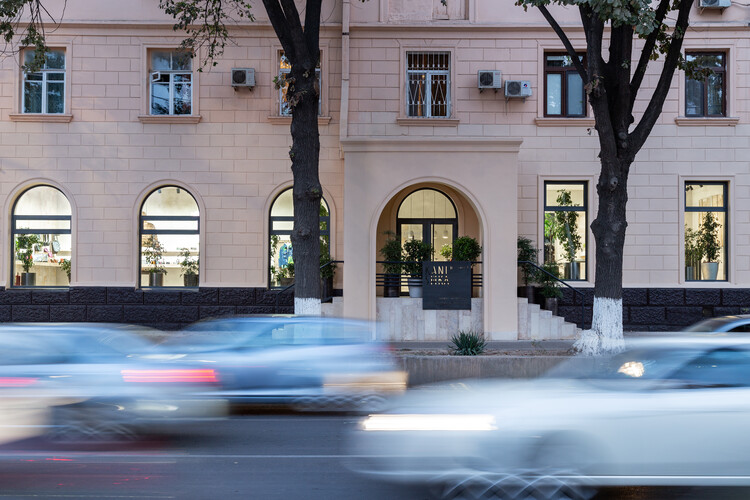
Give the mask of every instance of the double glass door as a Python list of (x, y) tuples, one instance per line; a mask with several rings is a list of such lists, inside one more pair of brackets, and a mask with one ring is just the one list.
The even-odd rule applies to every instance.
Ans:
[(408, 240), (413, 240), (426, 241), (430, 243), (433, 249), (432, 261), (442, 261), (451, 260), (444, 255), (450, 255), (445, 252), (440, 253), (446, 246), (452, 248), (453, 241), (457, 238), (457, 225), (455, 221), (427, 220), (399, 220), (399, 231), (402, 247)]

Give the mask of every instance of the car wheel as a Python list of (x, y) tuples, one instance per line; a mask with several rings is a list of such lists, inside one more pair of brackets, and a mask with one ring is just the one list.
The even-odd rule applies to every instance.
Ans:
[(52, 412), (52, 427), (48, 435), (49, 439), (55, 442), (65, 443), (131, 441), (137, 439), (138, 434), (131, 425), (109, 412), (104, 410), (87, 406), (65, 406), (54, 408)]
[(521, 475), (524, 479), (524, 486), (515, 498), (522, 499), (547, 500), (588, 500), (596, 494), (596, 488), (592, 487), (587, 475), (591, 465), (596, 463), (596, 456), (592, 447), (587, 444), (583, 438), (577, 438), (573, 436), (547, 438), (536, 449), (527, 472)]

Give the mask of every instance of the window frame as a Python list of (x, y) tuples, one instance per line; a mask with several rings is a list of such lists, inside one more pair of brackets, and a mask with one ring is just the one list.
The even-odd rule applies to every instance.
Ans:
[[(277, 93), (278, 105), (277, 112), (279, 117), (292, 117), (292, 109), (285, 105), (286, 101), (285, 97), (286, 89), (286, 85), (280, 85), (291, 71), (291, 66), (287, 68), (282, 67), (282, 60), (286, 58), (283, 49), (279, 49), (277, 52), (276, 62), (277, 66), (277, 77), (280, 84)], [(316, 68), (316, 73), (318, 81), (319, 92), (318, 111), (318, 117), (323, 116), (323, 84), (322, 77), (323, 51), (320, 49), (318, 62)]]
[[(187, 117), (197, 115), (195, 104), (195, 94), (196, 79), (192, 53), (175, 48), (165, 47), (149, 47), (146, 52), (147, 58), (146, 62), (147, 66), (146, 72), (147, 76), (147, 99), (146, 106), (148, 115), (154, 117)], [(152, 67), (153, 64), (152, 59), (154, 52), (170, 52), (170, 67), (172, 63), (172, 56), (176, 53), (183, 52), (192, 56), (189, 58), (190, 64), (190, 70), (154, 70)], [(169, 113), (161, 114), (157, 114), (153, 113), (152, 101), (154, 96), (153, 87), (160, 83), (152, 81), (153, 75), (157, 73), (169, 75), (169, 80), (167, 85), (169, 92)], [(176, 75), (190, 75), (190, 113), (182, 114), (178, 114), (174, 112), (174, 98), (175, 94), (174, 89), (175, 85), (181, 83), (173, 81)]]
[(704, 77), (703, 86), (702, 102), (704, 111), (703, 114), (688, 114), (688, 100), (687, 96), (688, 90), (688, 83), (692, 80), (686, 73), (684, 83), (685, 87), (684, 96), (685, 105), (684, 107), (685, 117), (690, 118), (723, 118), (729, 116), (727, 105), (728, 102), (727, 95), (728, 88), (727, 81), (729, 74), (727, 66), (728, 52), (720, 50), (705, 51), (697, 50), (684, 51), (686, 59), (691, 56), (705, 55), (722, 56), (722, 66), (719, 70), (712, 68), (713, 72), (722, 75), (722, 82), (721, 89), (722, 95), (721, 110), (721, 114), (708, 114), (708, 76)]
[[(547, 61), (549, 56), (569, 56), (568, 52), (550, 51), (544, 51), (543, 56), (542, 69), (544, 90), (543, 99), (543, 116), (546, 118), (586, 118), (588, 115), (588, 104), (585, 89), (582, 84), (583, 110), (583, 114), (568, 114), (568, 73), (572, 73), (579, 74), (575, 66), (569, 67), (564, 67), (548, 66)], [(562, 110), (560, 114), (552, 114), (548, 113), (547, 105), (548, 99), (548, 88), (547, 83), (549, 74), (561, 74), (561, 98)], [(577, 53), (585, 67), (586, 63), (586, 57), (585, 53)]]
[[(585, 220), (582, 225), (584, 236), (583, 240), (584, 258), (584, 263), (583, 272), (579, 271), (579, 275), (578, 279), (567, 279), (561, 277), (562, 280), (568, 282), (590, 282), (589, 273), (591, 257), (590, 253), (589, 236), (589, 180), (571, 179), (544, 179), (541, 184), (542, 196), (542, 237), (540, 241), (542, 242), (542, 257), (541, 261), (542, 265), (546, 264), (544, 244), (545, 239), (544, 222), (546, 212), (570, 211), (583, 212)], [(562, 207), (558, 205), (549, 205), (547, 198), (547, 186), (550, 185), (581, 185), (583, 188), (583, 204), (579, 206)]]
[[(151, 289), (155, 288), (148, 285), (143, 285), (142, 280), (143, 268), (142, 264), (143, 254), (143, 237), (150, 235), (198, 235), (198, 258), (200, 259), (201, 253), (200, 251), (202, 238), (200, 234), (201, 226), (200, 220), (201, 216), (201, 206), (193, 193), (189, 190), (181, 186), (173, 184), (165, 184), (151, 189), (143, 198), (139, 206), (138, 214), (138, 236), (137, 240), (138, 248), (137, 254), (138, 270), (137, 268), (138, 284), (138, 288), (145, 289)], [(150, 197), (155, 193), (166, 188), (175, 188), (183, 191), (192, 197), (198, 210), (198, 216), (173, 216), (167, 215), (155, 216), (143, 215), (144, 206)], [(145, 226), (146, 221), (155, 221), (175, 221), (179, 222), (190, 221), (196, 221), (196, 229), (146, 229)], [(157, 288), (186, 289), (196, 288), (197, 287), (179, 286), (165, 286)], [(198, 288), (203, 274), (199, 269), (198, 277), (199, 281)]]
[[(682, 237), (682, 251), (683, 259), (681, 275), (685, 283), (728, 283), (730, 280), (729, 276), (730, 266), (729, 257), (730, 235), (729, 190), (729, 181), (723, 180), (713, 180), (685, 179), (683, 182), (683, 205), (682, 224), (683, 228)], [(685, 214), (690, 213), (701, 213), (703, 212), (720, 212), (724, 214), (724, 223), (721, 229), (723, 233), (724, 243), (723, 247), (724, 259), (723, 265), (724, 279), (709, 280), (705, 279), (692, 279), (688, 280), (686, 276), (687, 262), (684, 261), (685, 239), (684, 228), (686, 219)], [(692, 206), (688, 207), (686, 193), (689, 184), (700, 185), (718, 185), (722, 186), (723, 207), (708, 207)]]
[[(69, 66), (68, 55), (68, 51), (66, 47), (50, 47), (48, 52), (58, 51), (63, 53), (63, 68), (56, 68), (54, 69), (46, 68), (47, 62), (44, 67), (32, 73), (27, 73), (22, 67), (21, 71), (20, 94), (20, 114), (32, 116), (59, 116), (67, 114), (69, 105), (68, 101), (69, 95), (69, 79), (67, 74)], [(42, 110), (39, 112), (34, 112), (26, 111), (26, 94), (25, 89), (27, 77), (32, 74), (41, 74), (42, 78), (41, 83)], [(48, 112), (48, 104), (47, 87), (48, 83), (61, 83), (63, 90), (62, 100), (63, 108), (61, 112)], [(26, 47), (20, 53), (22, 65), (26, 54), (37, 49), (33, 47)], [(52, 73), (62, 74), (62, 80), (48, 80), (48, 75)]]
[[(405, 70), (404, 74), (405, 110), (404, 117), (412, 119), (447, 119), (451, 118), (453, 112), (452, 99), (452, 88), (453, 81), (452, 72), (454, 56), (452, 50), (410, 50), (405, 51), (404, 58)], [(428, 112), (423, 116), (410, 114), (410, 109), (413, 105), (410, 101), (410, 94), (409, 90), (410, 80), (410, 76), (416, 74), (425, 74), (425, 92), (423, 106)], [(430, 54), (437, 55), (445, 55), (448, 59), (448, 67), (444, 70), (439, 70), (409, 69), (409, 55), (416, 54), (426, 55)], [(446, 114), (435, 116), (432, 113), (432, 76), (445, 76), (446, 98)]]
[[(67, 195), (60, 189), (50, 184), (36, 184), (21, 191), (12, 204), (11, 213), (10, 248), (10, 288), (30, 289), (61, 288), (70, 288), (70, 282), (66, 285), (44, 285), (24, 286), (15, 284), (15, 266), (16, 256), (15, 247), (16, 235), (25, 234), (71, 235), (71, 254), (70, 259), (72, 263), (74, 247), (72, 239), (73, 233), (72, 219), (73, 207)], [(39, 187), (47, 187), (59, 191), (69, 204), (72, 215), (16, 215), (16, 211), (18, 203), (23, 197), (27, 193)], [(33, 229), (35, 228), (21, 229), (17, 228), (18, 222), (24, 220), (49, 221), (68, 221), (68, 229)]]

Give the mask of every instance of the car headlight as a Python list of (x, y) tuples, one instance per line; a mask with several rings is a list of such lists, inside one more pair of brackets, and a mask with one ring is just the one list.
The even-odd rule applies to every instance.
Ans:
[(362, 422), (361, 426), (364, 431), (489, 431), (497, 429), (494, 415), (474, 414), (383, 414), (381, 415), (371, 415)]

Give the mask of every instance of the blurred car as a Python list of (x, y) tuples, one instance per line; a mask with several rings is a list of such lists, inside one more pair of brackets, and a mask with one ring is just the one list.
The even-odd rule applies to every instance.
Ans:
[(702, 320), (684, 329), (683, 332), (704, 333), (744, 332), (750, 332), (750, 315), (729, 315), (727, 316), (715, 317)]
[[(219, 400), (198, 400), (191, 393), (216, 386), (216, 376), (212, 369), (187, 363), (178, 365), (160, 363), (143, 357), (153, 352), (153, 344), (144, 338), (141, 329), (129, 326), (102, 324), (46, 324), (6, 324), (0, 327), (0, 439), (4, 432), (8, 440), (42, 434), (60, 440), (117, 440), (133, 438), (156, 423), (181, 418), (204, 418), (226, 415), (227, 407)], [(14, 433), (17, 423), (15, 418), (22, 410), (33, 416), (34, 425), (29, 427), (25, 433)]]
[(403, 392), (406, 387), (406, 374), (397, 367), (393, 356), (386, 345), (370, 341), (375, 326), (369, 322), (327, 317), (256, 316), (252, 317), (227, 317), (200, 321), (159, 345), (159, 358), (183, 362), (200, 363), (216, 371), (221, 389), (208, 396), (218, 396), (238, 404), (283, 404), (302, 411), (372, 411), (382, 408), (389, 396)]
[(352, 436), (349, 466), (359, 472), (387, 480), (431, 485), (445, 498), (591, 498), (598, 487), (627, 485), (712, 486), (750, 486), (750, 433), (746, 432), (750, 415), (750, 340), (722, 337), (691, 336), (679, 339), (655, 339), (634, 344), (620, 354), (598, 358), (571, 357), (542, 378), (524, 381), (472, 380), (409, 390), (396, 409), (366, 417)]

